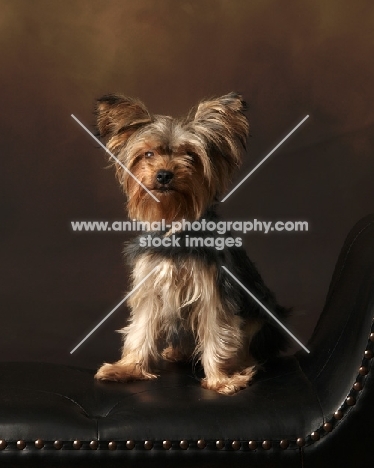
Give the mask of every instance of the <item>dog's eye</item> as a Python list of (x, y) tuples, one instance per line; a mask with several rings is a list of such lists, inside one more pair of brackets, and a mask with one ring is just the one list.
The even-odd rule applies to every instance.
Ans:
[(146, 151), (144, 154), (144, 155), (146, 158), (150, 158), (154, 156), (154, 153), (151, 151)]

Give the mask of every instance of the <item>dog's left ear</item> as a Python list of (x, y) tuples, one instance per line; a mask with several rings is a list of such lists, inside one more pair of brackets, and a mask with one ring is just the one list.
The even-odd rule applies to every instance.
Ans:
[(242, 159), (242, 154), (245, 150), (249, 131), (249, 123), (244, 113), (247, 107), (245, 102), (240, 94), (233, 92), (221, 97), (203, 101), (199, 104), (194, 115), (190, 115), (193, 119), (192, 123), (195, 131), (203, 138), (217, 156), (221, 155), (226, 161), (230, 175), (235, 166), (239, 166)]

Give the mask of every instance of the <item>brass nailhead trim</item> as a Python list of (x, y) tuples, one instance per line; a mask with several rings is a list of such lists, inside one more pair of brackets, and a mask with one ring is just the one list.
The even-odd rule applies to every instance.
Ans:
[(271, 443), (272, 442), (268, 440), (264, 440), (262, 443), (262, 445), (263, 449), (268, 450), (270, 449), (272, 445)]
[(97, 450), (98, 446), (98, 441), (94, 440), (90, 442), (89, 445), (92, 450)]
[(341, 420), (343, 418), (344, 414), (341, 410), (337, 410), (334, 414), (334, 418), (337, 420)]
[(58, 440), (56, 440), (53, 444), (54, 448), (58, 450), (60, 450), (61, 449), (63, 445), (62, 441)]
[(189, 442), (186, 440), (181, 440), (179, 446), (180, 444), (180, 448), (184, 450), (188, 449), (189, 446)]
[(197, 441), (197, 447), (200, 449), (204, 449), (206, 447), (206, 443), (204, 439), (201, 439)]
[(162, 444), (164, 449), (169, 450), (172, 446), (172, 445), (171, 441), (167, 440), (164, 440)]
[(362, 383), (357, 381), (357, 382), (354, 383), (353, 388), (353, 389), (357, 391), (361, 391), (363, 387), (362, 384)]
[(26, 442), (22, 440), (18, 440), (16, 444), (17, 448), (17, 449), (22, 450), (26, 447)]
[(134, 449), (135, 445), (135, 442), (133, 440), (130, 440), (126, 441), (126, 448), (130, 450)]
[(0, 440), (0, 450), (4, 450), (7, 446), (7, 442), (4, 440)]
[(37, 439), (35, 442), (35, 447), (38, 449), (42, 449), (44, 446), (44, 441), (40, 439)]
[[(363, 389), (364, 383), (363, 377), (369, 373), (369, 365), (368, 361), (374, 357), (374, 350), (372, 345), (370, 342), (374, 342), (374, 321), (373, 323), (369, 337), (369, 342), (368, 346), (364, 353), (362, 364), (358, 371), (359, 375), (355, 381), (352, 386), (352, 390), (348, 396), (346, 397), (344, 406), (343, 406), (334, 412), (333, 417), (330, 421), (323, 424), (321, 428), (327, 433), (332, 431), (334, 427), (336, 422), (341, 420), (344, 416), (348, 408), (354, 406), (357, 400), (357, 392), (359, 392)], [(311, 434), (311, 440), (319, 440), (320, 433), (318, 439), (314, 439), (313, 435), (319, 431), (315, 431), (317, 432)]]
[(304, 438), (300, 437), (298, 439), (297, 437), (296, 443), (299, 447), (303, 447), (305, 445), (305, 441)]
[(330, 423), (325, 423), (324, 425), (323, 423), (323, 428), (325, 432), (331, 432), (333, 427), (332, 428), (332, 424)]
[(289, 445), (289, 441), (286, 439), (282, 440), (281, 439), (279, 446), (280, 444), (280, 448), (285, 449), (287, 449)]
[(81, 441), (77, 440), (74, 440), (73, 443), (73, 448), (77, 450), (79, 450), (80, 449), (82, 445)]
[(349, 396), (348, 398), (347, 396), (346, 402), (348, 406), (354, 406), (356, 404), (356, 400), (355, 397), (351, 396)]
[(144, 448), (147, 450), (151, 450), (153, 447), (153, 442), (149, 440), (148, 440), (144, 442)]
[(249, 441), (248, 445), (250, 450), (256, 450), (258, 445), (256, 441)]
[(241, 442), (236, 440), (234, 441), (233, 441), (231, 445), (232, 445), (233, 450), (239, 450), (241, 446)]
[(117, 443), (114, 441), (112, 441), (108, 443), (108, 449), (111, 450), (116, 450), (117, 448)]
[(222, 450), (223, 449), (225, 445), (223, 440), (217, 440), (215, 446), (216, 444), (216, 448), (219, 450)]
[(318, 431), (315, 431), (311, 433), (311, 439), (314, 441), (318, 441), (320, 439), (320, 435)]

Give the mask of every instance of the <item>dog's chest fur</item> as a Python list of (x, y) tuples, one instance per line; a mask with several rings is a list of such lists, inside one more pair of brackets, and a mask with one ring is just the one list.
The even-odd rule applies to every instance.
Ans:
[[(216, 302), (218, 293), (216, 285), (216, 267), (213, 265), (208, 265), (195, 258), (187, 257), (177, 263), (170, 258), (155, 254), (144, 253), (136, 260), (133, 272), (133, 279), (134, 285), (138, 284), (143, 278), (154, 270), (152, 274), (142, 289), (142, 294), (139, 294), (139, 300), (145, 296), (153, 301), (153, 310), (157, 309), (158, 313), (166, 318), (172, 316), (183, 318), (186, 312), (195, 306), (198, 302)], [(144, 295), (144, 288), (146, 292)]]

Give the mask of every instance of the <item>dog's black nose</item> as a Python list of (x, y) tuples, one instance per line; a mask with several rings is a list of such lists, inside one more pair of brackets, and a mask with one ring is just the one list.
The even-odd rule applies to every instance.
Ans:
[(173, 174), (171, 171), (163, 170), (159, 170), (157, 173), (156, 178), (159, 183), (165, 185), (169, 183), (172, 179), (173, 178)]

